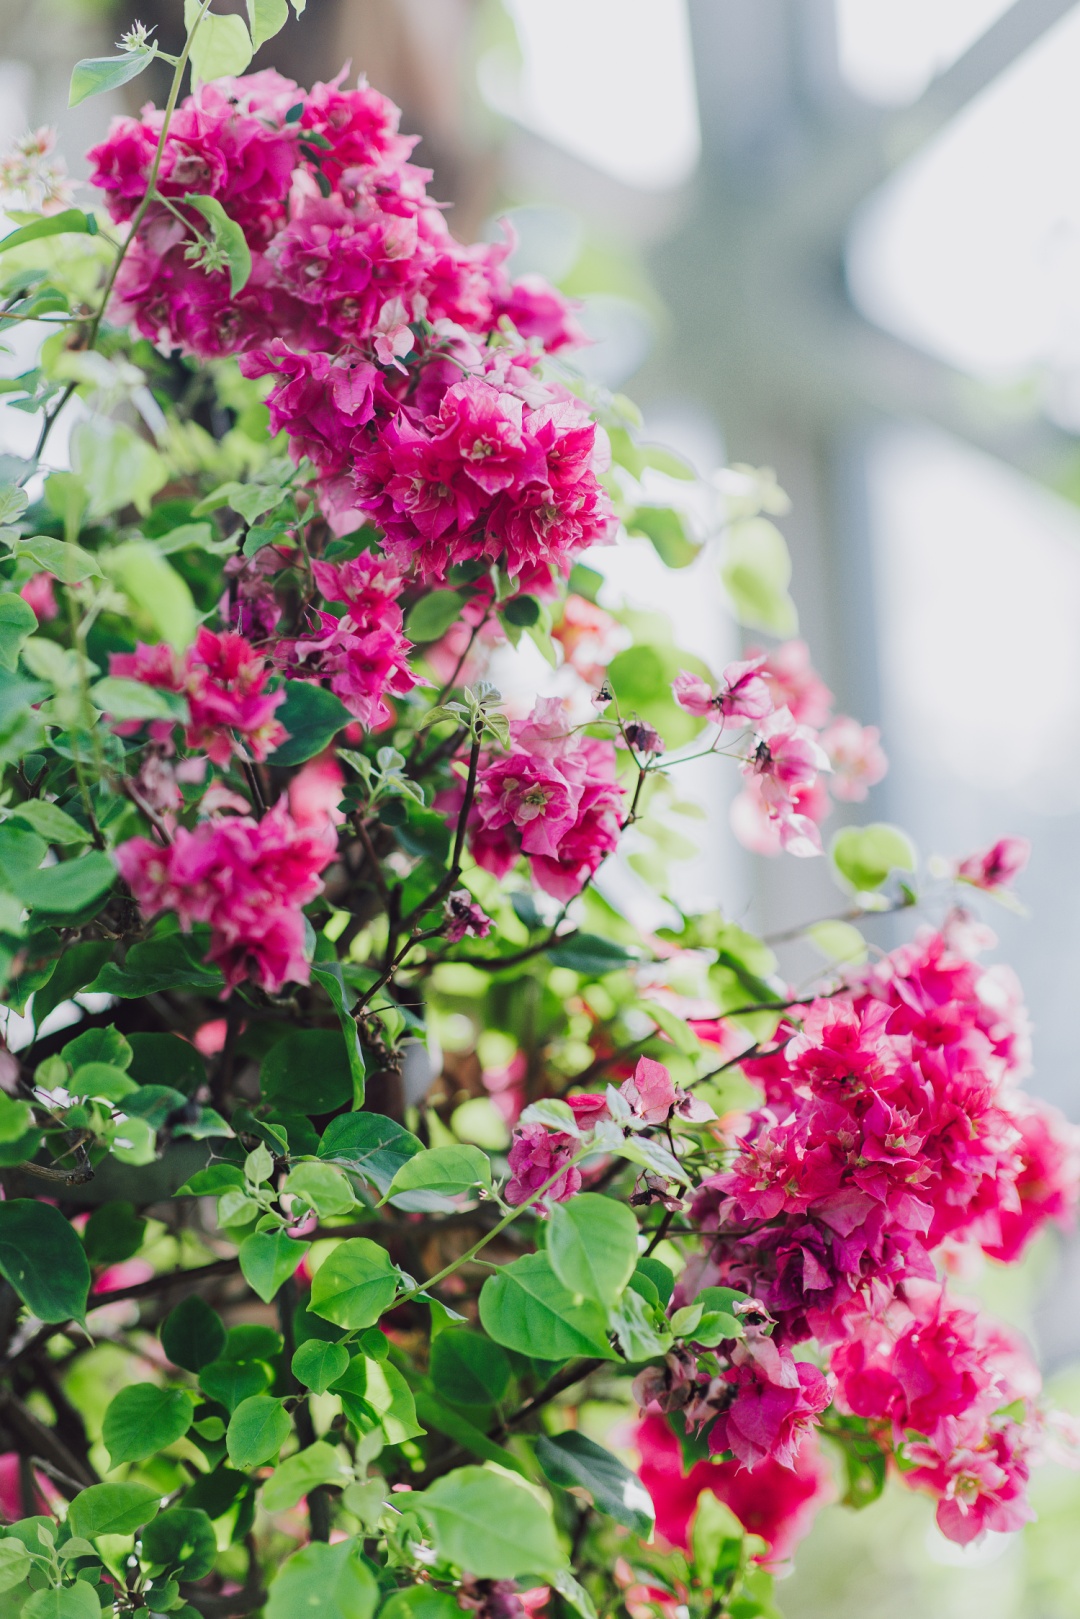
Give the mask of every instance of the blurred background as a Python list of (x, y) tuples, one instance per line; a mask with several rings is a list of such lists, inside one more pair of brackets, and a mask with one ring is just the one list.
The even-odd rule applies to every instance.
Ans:
[[(505, 214), (517, 230), (516, 269), (541, 271), (584, 301), (588, 374), (641, 404), (649, 436), (682, 451), (705, 476), (729, 461), (773, 465), (794, 506), (781, 523), (792, 551), (800, 627), (841, 709), (880, 726), (893, 768), (858, 818), (897, 821), (927, 854), (962, 855), (1007, 832), (1029, 835), (1035, 851), (1021, 890), (1032, 917), (993, 916), (1000, 952), (1021, 975), (1035, 1022), (1035, 1089), (1080, 1119), (1080, 1065), (1073, 1025), (1080, 985), (1080, 213), (1080, 5), (1068, 0), (315, 0), (259, 58), (302, 82), (332, 76), (346, 60), (399, 103), (461, 239), (493, 234)], [(892, 1619), (924, 1601), (940, 1619), (1072, 1619), (1080, 1610), (1080, 1479), (1051, 1466), (1035, 1488), (1040, 1520), (1021, 1535), (964, 1552), (937, 1536), (926, 1502), (894, 1490), (860, 1516), (828, 1508), (779, 1593), (788, 1619)], [(67, 112), (67, 80), (75, 58), (104, 53), (138, 15), (177, 49), (180, 0), (0, 0), (0, 147), (34, 124), (57, 123), (71, 172), (122, 101), (99, 98)], [(745, 856), (726, 828), (732, 777), (703, 767), (692, 789), (710, 808), (701, 852), (684, 866), (680, 890), (767, 931), (783, 930), (839, 908), (824, 864)], [(964, 1281), (1033, 1337), (1056, 1395), (1080, 1394), (1080, 1246), (1045, 1246), (1017, 1278), (989, 1269)], [(644, 539), (601, 557), (609, 601), (668, 610), (680, 641), (718, 667), (739, 650), (711, 556), (667, 574)], [(147, 75), (131, 87), (134, 102), (160, 91)], [(886, 947), (902, 935), (884, 920), (873, 926)]]

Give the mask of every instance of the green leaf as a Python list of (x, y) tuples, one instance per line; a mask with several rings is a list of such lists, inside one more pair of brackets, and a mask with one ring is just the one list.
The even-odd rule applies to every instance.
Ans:
[[(156, 448), (129, 425), (112, 417), (88, 416), (78, 422), (71, 434), (72, 463), (85, 498), (87, 515), (94, 521), (132, 503), (145, 515), (153, 497), (169, 477), (168, 464)], [(128, 553), (148, 551), (160, 562), (159, 577), (163, 579), (168, 566), (151, 545), (132, 540), (101, 554), (97, 560), (108, 573), (127, 566)]]
[(60, 916), (79, 913), (103, 898), (113, 885), (117, 870), (104, 852), (92, 851), (73, 859), (34, 871), (22, 880), (18, 896), (35, 911)]
[(213, 1524), (205, 1511), (191, 1508), (172, 1508), (161, 1513), (144, 1531), (141, 1537), (143, 1558), (153, 1565), (165, 1568), (186, 1580), (197, 1580), (206, 1576), (213, 1567), (217, 1553), (217, 1542)]
[(234, 1411), (244, 1399), (263, 1393), (271, 1384), (272, 1372), (261, 1360), (239, 1361), (220, 1359), (203, 1366), (199, 1373), (200, 1386), (209, 1398), (223, 1405), (230, 1412)]
[(173, 1309), (161, 1326), (161, 1342), (165, 1353), (171, 1362), (195, 1374), (220, 1356), (226, 1344), (225, 1328), (218, 1314), (198, 1294), (192, 1294)]
[(694, 1567), (704, 1585), (708, 1586), (721, 1581), (739, 1567), (743, 1556), (744, 1528), (731, 1509), (707, 1489), (700, 1496), (691, 1527), (690, 1540)]
[(216, 1196), (234, 1187), (241, 1187), (246, 1183), (243, 1171), (236, 1165), (228, 1163), (215, 1163), (189, 1177), (177, 1191), (176, 1196)]
[(68, 106), (74, 107), (92, 96), (119, 88), (141, 74), (154, 58), (155, 51), (147, 49), (140, 49), (112, 57), (84, 59), (76, 63), (71, 76)]
[(31, 1566), (29, 1552), (20, 1540), (12, 1536), (0, 1537), (0, 1592), (6, 1592), (16, 1587), (24, 1582)]
[(125, 1201), (104, 1203), (92, 1212), (83, 1231), (83, 1242), (89, 1262), (94, 1266), (119, 1264), (134, 1256), (141, 1249), (148, 1221), (136, 1214), (132, 1204)]
[(653, 506), (641, 506), (626, 520), (629, 533), (643, 535), (650, 540), (662, 562), (669, 568), (678, 569), (686, 567), (698, 557), (701, 548), (688, 533), (683, 515), (673, 508)]
[(352, 1469), (342, 1461), (333, 1447), (325, 1441), (316, 1441), (314, 1444), (288, 1458), (277, 1468), (262, 1488), (262, 1504), (265, 1512), (273, 1514), (291, 1509), (303, 1497), (319, 1485), (328, 1483), (342, 1486), (352, 1481)]
[(340, 1344), (318, 1339), (310, 1339), (298, 1347), (292, 1359), (291, 1367), (293, 1374), (299, 1382), (317, 1394), (322, 1394), (347, 1371), (350, 1359), (348, 1350)]
[(208, 967), (200, 958), (209, 938), (197, 932), (193, 937), (177, 933), (147, 940), (131, 947), (122, 966), (112, 962), (106, 962), (88, 988), (94, 992), (114, 994), (122, 998), (139, 998), (166, 990), (184, 988), (214, 996), (222, 987), (222, 978), (218, 969)]
[(490, 1160), (482, 1150), (474, 1146), (453, 1144), (424, 1150), (409, 1158), (396, 1173), (388, 1194), (396, 1206), (414, 1210), (422, 1206), (413, 1198), (403, 1197), (399, 1194), (433, 1193), (441, 1199), (450, 1198), (470, 1191), (478, 1186), (489, 1191), (491, 1186)]
[(438, 1590), (427, 1584), (397, 1590), (390, 1595), (380, 1610), (379, 1619), (459, 1619), (461, 1611), (452, 1593)]
[(528, 594), (517, 596), (511, 599), (502, 610), (502, 615), (507, 622), (518, 628), (529, 628), (540, 622), (541, 612), (540, 605), (536, 598)]
[(666, 1353), (671, 1346), (672, 1338), (671, 1327), (663, 1311), (635, 1289), (628, 1288), (609, 1312), (609, 1325), (614, 1331), (625, 1358), (632, 1362), (640, 1362)]
[(28, 826), (50, 843), (63, 846), (90, 842), (90, 834), (56, 804), (44, 799), (35, 799), (22, 804), (12, 811), (12, 818), (24, 825)]
[[(249, 280), (252, 269), (251, 253), (241, 226), (228, 215), (220, 201), (212, 196), (187, 193), (182, 200), (185, 205), (198, 211), (210, 226), (213, 242), (225, 255), (229, 269), (231, 297), (236, 297)], [(239, 19), (207, 17), (208, 22), (226, 21)]]
[(113, 1468), (124, 1462), (142, 1460), (174, 1443), (186, 1433), (191, 1423), (194, 1409), (191, 1395), (186, 1390), (162, 1387), (152, 1383), (138, 1383), (123, 1388), (111, 1401), (105, 1414), (102, 1437), (110, 1456), (110, 1463)]
[(511, 1579), (520, 1574), (536, 1572), (544, 1574), (564, 1566), (566, 1560), (558, 1542), (551, 1517), (528, 1486), (505, 1474), (471, 1466), (451, 1471), (425, 1491), (414, 1495), (410, 1505), (426, 1526), (440, 1557), (481, 1579)]
[(132, 1048), (125, 1036), (113, 1025), (87, 1029), (62, 1046), (60, 1056), (74, 1069), (93, 1063), (107, 1064), (124, 1072), (129, 1068), (133, 1055)]
[(387, 1444), (395, 1445), (422, 1435), (424, 1431), (417, 1422), (415, 1405), (411, 1391), (401, 1372), (388, 1360), (380, 1360), (364, 1354), (353, 1357), (345, 1374), (334, 1383), (333, 1392), (339, 1395), (347, 1418), (361, 1434), (380, 1428)]
[(72, 1586), (45, 1589), (32, 1592), (23, 1605), (21, 1611), (29, 1619), (101, 1619), (101, 1609), (95, 1589), (85, 1581), (76, 1580)]
[(271, 1461), (292, 1432), (292, 1423), (281, 1399), (260, 1395), (243, 1400), (232, 1415), (228, 1426), (226, 1442), (229, 1458), (235, 1468), (248, 1469)]
[(778, 529), (765, 518), (757, 517), (733, 523), (725, 534), (720, 568), (721, 578), (740, 623), (783, 638), (795, 634), (799, 625), (796, 610), (788, 592), (791, 576), (791, 562), (786, 542)]
[(0, 1145), (10, 1145), (20, 1141), (35, 1128), (29, 1102), (15, 1101), (4, 1093), (0, 1093)]
[(109, 676), (91, 685), (89, 695), (94, 705), (113, 720), (128, 721), (148, 719), (183, 720), (187, 717), (187, 703), (176, 694), (149, 686), (139, 681)]
[[(132, 540), (114, 548), (104, 558), (108, 573), (158, 638), (166, 641), (178, 650), (185, 650), (195, 638), (199, 617), (189, 586), (150, 542)], [(110, 491), (105, 509), (110, 510), (113, 497), (119, 506), (134, 496), (126, 486), (121, 497)]]
[(76, 1232), (56, 1207), (36, 1200), (15, 1198), (0, 1202), (0, 1270), (36, 1317), (46, 1324), (84, 1318), (91, 1277), (85, 1252)]
[(276, 35), (286, 23), (289, 14), (286, 0), (247, 0), (247, 10), (253, 46), (256, 51), (268, 40)]
[(858, 893), (874, 891), (882, 885), (893, 870), (915, 871), (918, 859), (913, 843), (901, 829), (885, 823), (876, 823), (860, 828), (847, 826), (836, 833), (830, 847), (830, 859), (846, 886)]
[(668, 1266), (653, 1256), (644, 1255), (639, 1258), (629, 1285), (635, 1286), (642, 1281), (656, 1289), (658, 1302), (666, 1309), (673, 1295), (675, 1282), (674, 1274)]
[(480, 1294), (479, 1311), (482, 1325), (491, 1338), (508, 1348), (539, 1359), (562, 1362), (578, 1355), (616, 1359), (607, 1342), (605, 1311), (592, 1300), (577, 1301), (558, 1278), (546, 1253), (525, 1255), (505, 1266), (486, 1280)]
[(354, 998), (345, 983), (340, 962), (336, 960), (322, 965), (312, 965), (312, 978), (324, 987), (336, 1010), (341, 1028), (353, 1084), (353, 1106), (356, 1110), (364, 1105), (366, 1093), (366, 1066), (359, 1038), (359, 1031), (350, 1009)]
[(129, 1535), (149, 1522), (157, 1513), (161, 1497), (161, 1490), (142, 1484), (125, 1482), (95, 1485), (81, 1492), (70, 1504), (67, 1524), (74, 1534), (90, 1539), (103, 1535)]
[(266, 1619), (371, 1619), (379, 1600), (379, 1586), (364, 1561), (360, 1543), (353, 1539), (331, 1545), (314, 1541), (293, 1554), (280, 1569), (272, 1583), (265, 1611)]
[(806, 927), (806, 936), (827, 961), (843, 964), (863, 964), (868, 958), (867, 944), (862, 934), (852, 925), (839, 920), (824, 920)]
[(64, 234), (97, 234), (97, 225), (95, 217), (79, 209), (69, 209), (56, 214), (45, 216), (21, 227), (0, 240), (0, 253), (38, 239)]
[(13, 593), (0, 594), (0, 667), (14, 674), (17, 668), (19, 656), (27, 640), (37, 628), (37, 620), (33, 611), (20, 595)]
[(295, 679), (287, 681), (285, 702), (278, 708), (275, 715), (288, 733), (288, 738), (273, 754), (274, 766), (291, 766), (300, 764), (322, 752), (339, 732), (353, 720), (353, 715), (333, 692), (313, 683)]
[(301, 1198), (323, 1218), (348, 1213), (355, 1205), (356, 1199), (344, 1172), (327, 1163), (307, 1162), (300, 1164), (289, 1173), (282, 1190), (291, 1196)]
[(565, 967), (591, 977), (599, 977), (612, 971), (619, 970), (638, 959), (638, 954), (602, 936), (586, 933), (576, 933), (568, 939), (553, 946), (547, 953), (549, 960), (556, 966)]
[[(193, 40), (190, 57), (194, 75), (204, 82), (243, 74), (250, 63), (253, 52), (248, 29), (240, 17), (233, 15), (217, 16), (211, 14), (203, 16)], [(189, 31), (193, 28), (201, 10), (200, 0), (184, 0), (184, 24)]]
[(459, 617), (464, 601), (462, 594), (451, 590), (436, 590), (429, 593), (416, 602), (407, 615), (404, 627), (406, 636), (415, 643), (426, 643), (440, 639)]
[(91, 577), (102, 578), (102, 570), (96, 557), (77, 545), (44, 535), (37, 535), (17, 540), (14, 547), (14, 556), (31, 560), (65, 584), (75, 584)]
[(503, 1348), (481, 1334), (468, 1329), (451, 1329), (440, 1332), (431, 1345), (430, 1375), (438, 1392), (453, 1403), (468, 1406), (486, 1406), (496, 1404), (506, 1393), (511, 1378), (511, 1363)]
[(536, 1441), (535, 1454), (544, 1474), (550, 1481), (566, 1489), (581, 1488), (587, 1490), (597, 1508), (643, 1539), (651, 1538), (655, 1516), (653, 1501), (640, 1480), (609, 1451), (596, 1444), (579, 1431), (569, 1430), (552, 1438), (542, 1435)]
[(271, 1303), (279, 1289), (294, 1273), (310, 1245), (287, 1236), (284, 1231), (271, 1232), (256, 1232), (244, 1239), (239, 1248), (240, 1267), (245, 1279), (256, 1294), (266, 1303)]
[(312, 1284), (310, 1310), (314, 1314), (350, 1330), (373, 1326), (390, 1306), (398, 1290), (399, 1277), (385, 1249), (368, 1239), (354, 1238), (342, 1242), (328, 1257), (316, 1273)]
[(262, 1060), (260, 1082), (262, 1097), (281, 1111), (315, 1115), (329, 1113), (351, 1104), (353, 1096), (353, 1079), (342, 1034), (337, 1029), (301, 1029), (291, 1032), (273, 1046)]
[(139, 1089), (123, 1070), (104, 1062), (88, 1062), (79, 1066), (69, 1082), (68, 1089), (72, 1095), (82, 1097), (95, 1097), (101, 1100), (118, 1103), (130, 1093)]
[(374, 1184), (381, 1194), (385, 1194), (402, 1165), (424, 1149), (420, 1140), (394, 1121), (382, 1115), (364, 1112), (355, 1112), (334, 1117), (323, 1134), (318, 1149), (319, 1158), (340, 1163)]
[(628, 1283), (638, 1260), (638, 1224), (632, 1210), (625, 1204), (597, 1194), (583, 1193), (568, 1202), (554, 1204), (551, 1210), (548, 1231), (547, 1252), (556, 1275), (573, 1295), (593, 1300), (604, 1306), (612, 1305)]

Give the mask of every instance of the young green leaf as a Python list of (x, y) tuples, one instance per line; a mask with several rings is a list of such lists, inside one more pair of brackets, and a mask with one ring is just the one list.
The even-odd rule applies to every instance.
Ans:
[(113, 57), (83, 59), (76, 63), (71, 76), (68, 105), (73, 108), (92, 96), (120, 88), (143, 72), (157, 54), (153, 49), (138, 49)]
[(387, 1195), (396, 1206), (413, 1209), (423, 1206), (401, 1194), (431, 1193), (442, 1200), (467, 1193), (477, 1187), (487, 1190), (491, 1188), (491, 1167), (487, 1155), (478, 1147), (454, 1144), (424, 1150), (408, 1159), (396, 1173)]
[(256, 51), (267, 41), (278, 33), (288, 20), (288, 8), (286, 0), (246, 0), (250, 31), (253, 45)]
[(142, 1460), (174, 1443), (186, 1433), (191, 1423), (194, 1409), (191, 1395), (186, 1390), (162, 1387), (152, 1383), (137, 1383), (120, 1390), (110, 1403), (105, 1414), (102, 1432), (103, 1441), (109, 1452), (111, 1466), (115, 1467), (123, 1462)]
[[(193, 73), (200, 80), (206, 82), (223, 77), (234, 77), (244, 73), (251, 60), (253, 49), (247, 27), (240, 17), (233, 15), (210, 15), (203, 16), (193, 39), (190, 56)], [(184, 25), (190, 31), (198, 19), (202, 8), (199, 0), (184, 0)]]
[(319, 1158), (339, 1163), (373, 1183), (382, 1195), (387, 1192), (394, 1178), (404, 1163), (424, 1149), (419, 1139), (394, 1121), (382, 1115), (365, 1112), (354, 1112), (333, 1118), (324, 1132), (318, 1147)]
[(241, 1270), (248, 1284), (265, 1303), (271, 1302), (284, 1282), (293, 1275), (310, 1244), (289, 1237), (283, 1231), (257, 1232), (244, 1239), (240, 1245), (239, 1254)]
[(592, 1193), (584, 1193), (566, 1203), (554, 1204), (550, 1216), (547, 1250), (553, 1268), (560, 1281), (576, 1296), (594, 1300), (604, 1306), (612, 1305), (624, 1289), (634, 1270), (638, 1259), (638, 1225), (632, 1210), (624, 1203)]
[(385, 1249), (368, 1239), (356, 1238), (344, 1241), (331, 1253), (316, 1273), (312, 1285), (310, 1309), (314, 1314), (350, 1330), (373, 1326), (390, 1306), (398, 1290), (399, 1277)]
[(74, 1534), (90, 1539), (103, 1535), (121, 1535), (133, 1533), (156, 1515), (161, 1501), (161, 1490), (143, 1484), (123, 1482), (94, 1485), (78, 1494), (71, 1503), (68, 1514), (68, 1525)]
[(353, 1475), (351, 1467), (339, 1457), (333, 1446), (325, 1441), (317, 1441), (312, 1445), (288, 1458), (277, 1467), (262, 1489), (262, 1504), (266, 1512), (273, 1514), (288, 1510), (320, 1484), (328, 1483), (342, 1486), (352, 1481)]
[(313, 1541), (294, 1554), (284, 1563), (270, 1587), (270, 1595), (265, 1609), (266, 1619), (371, 1619), (379, 1600), (380, 1592), (375, 1579), (364, 1562), (360, 1543), (355, 1540), (345, 1540), (333, 1545)]
[(546, 1253), (528, 1254), (502, 1267), (483, 1284), (479, 1304), (481, 1323), (490, 1337), (507, 1348), (545, 1360), (562, 1361), (578, 1355), (615, 1359), (606, 1339), (606, 1321), (603, 1309), (592, 1300), (577, 1300), (558, 1278)]
[(444, 1476), (410, 1503), (426, 1526), (440, 1557), (479, 1578), (509, 1580), (522, 1573), (544, 1573), (563, 1567), (566, 1560), (557, 1540), (552, 1519), (528, 1485), (479, 1467), (462, 1467)]
[(422, 597), (410, 610), (405, 623), (405, 633), (410, 640), (421, 643), (431, 642), (440, 639), (459, 617), (464, 600), (460, 593), (452, 590), (435, 590)]
[(281, 1399), (260, 1395), (244, 1399), (232, 1414), (228, 1427), (226, 1440), (229, 1459), (235, 1468), (248, 1469), (272, 1460), (292, 1431), (292, 1424)]
[(347, 1371), (350, 1359), (348, 1351), (343, 1345), (319, 1339), (310, 1339), (298, 1347), (292, 1359), (291, 1367), (293, 1374), (299, 1382), (317, 1394), (323, 1393)]
[[(231, 296), (235, 297), (242, 291), (250, 277), (252, 269), (252, 257), (243, 230), (227, 213), (218, 198), (188, 192), (182, 199), (185, 205), (193, 208), (201, 214), (210, 226), (213, 246), (223, 257), (229, 271)], [(235, 23), (247, 38), (242, 20), (233, 16), (211, 17), (205, 20), (212, 24)]]
[(37, 618), (29, 604), (19, 595), (14, 593), (0, 594), (0, 667), (12, 674), (16, 671), (20, 654), (25, 643), (37, 628)]
[(78, 209), (68, 209), (59, 213), (47, 215), (15, 230), (0, 240), (0, 253), (38, 239), (64, 234), (97, 234), (97, 222), (94, 216)]

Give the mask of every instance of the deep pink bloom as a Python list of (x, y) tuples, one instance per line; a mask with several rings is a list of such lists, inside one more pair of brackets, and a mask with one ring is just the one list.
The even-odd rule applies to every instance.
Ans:
[(458, 889), (451, 892), (446, 901), (445, 910), (448, 925), (444, 934), (448, 943), (456, 943), (467, 936), (485, 938), (491, 930), (491, 920), (465, 889)]
[(250, 977), (275, 994), (288, 982), (308, 983), (311, 971), (304, 952), (305, 932), (302, 908), (323, 889), (319, 875), (333, 857), (336, 841), (329, 829), (319, 832), (297, 826), (281, 802), (258, 821), (245, 817), (202, 821), (191, 831), (178, 827), (173, 842), (163, 848), (139, 837), (120, 845), (114, 853), (119, 870), (148, 919), (164, 911), (175, 914), (185, 932), (198, 922), (211, 926), (210, 961), (222, 968), (227, 990)]
[(793, 1468), (802, 1438), (831, 1400), (828, 1378), (809, 1362), (797, 1361), (767, 1338), (760, 1338), (734, 1349), (731, 1371), (721, 1375), (730, 1399), (709, 1430), (709, 1448), (714, 1455), (729, 1449), (744, 1467), (753, 1468), (768, 1457), (786, 1468)]
[(341, 825), (347, 817), (339, 807), (343, 794), (344, 774), (330, 751), (306, 762), (289, 783), (288, 791), (289, 811), (297, 825), (318, 830)]
[[(271, 692), (266, 689), (271, 669), (243, 636), (228, 632), (218, 635), (203, 626), (182, 662), (168, 645), (149, 646), (140, 643), (133, 654), (110, 654), (110, 674), (136, 680), (153, 687), (186, 695), (190, 717), (184, 736), (188, 747), (204, 752), (214, 764), (225, 766), (234, 755), (262, 761), (285, 740), (287, 732), (273, 714), (285, 699), (285, 691)], [(127, 721), (120, 729), (138, 728)]]
[(401, 576), (383, 559), (367, 552), (340, 565), (318, 561), (313, 564), (314, 577), (326, 601), (343, 603), (347, 610), (341, 617), (315, 608), (309, 613), (318, 623), (311, 633), (279, 641), (274, 648), (275, 660), (295, 677), (324, 680), (367, 730), (378, 730), (390, 723), (395, 714), (387, 698), (405, 695), (422, 681), (408, 666), (407, 658), (412, 646), (402, 633), (403, 613), (398, 601), (402, 588)]
[(22, 585), (19, 593), (22, 598), (31, 607), (40, 624), (56, 618), (59, 610), (54, 591), (54, 576), (46, 572), (37, 572)]
[(828, 757), (833, 771), (830, 784), (833, 795), (842, 801), (861, 802), (867, 798), (869, 789), (883, 779), (888, 770), (888, 762), (880, 744), (880, 731), (874, 726), (864, 727), (848, 716), (837, 716), (820, 735), (820, 743)]
[(1006, 1263), (1018, 1259), (1034, 1236), (1050, 1221), (1066, 1227), (1074, 1221), (1080, 1198), (1080, 1130), (1049, 1104), (1035, 1098), (1026, 1098), (1010, 1107), (1010, 1117), (1021, 1137), (1016, 1149), (1021, 1163), (1015, 1182), (1020, 1207), (1002, 1209), (999, 1216), (1000, 1232), (997, 1240), (983, 1243), (984, 1250), (992, 1257)]
[(567, 1097), (566, 1101), (572, 1110), (579, 1129), (586, 1132), (610, 1117), (607, 1100), (604, 1095), (593, 1093), (583, 1093)]
[[(539, 699), (527, 721), (511, 723), (512, 751), (498, 758), (483, 757), (470, 823), (470, 849), (477, 862), (501, 878), (521, 852), (529, 857), (535, 880), (544, 891), (563, 901), (573, 897), (617, 843), (622, 792), (615, 782), (615, 750), (609, 741), (571, 735), (562, 705), (555, 699)], [(453, 813), (463, 797), (459, 787), (439, 799), (439, 807)]]
[(549, 1130), (539, 1124), (521, 1125), (515, 1130), (508, 1155), (508, 1162), (512, 1173), (504, 1191), (507, 1202), (515, 1206), (522, 1204), (563, 1168), (564, 1173), (556, 1180), (536, 1206), (543, 1208), (547, 1201), (564, 1202), (580, 1190), (582, 1182), (581, 1171), (576, 1167), (568, 1167), (579, 1145), (573, 1136), (563, 1132)]
[(988, 892), (993, 892), (1008, 888), (1025, 868), (1030, 857), (1031, 845), (1027, 838), (1013, 836), (1000, 839), (988, 849), (960, 860), (954, 866), (956, 877)]
[(816, 1514), (834, 1495), (830, 1471), (812, 1432), (804, 1435), (788, 1468), (768, 1458), (749, 1470), (736, 1461), (702, 1461), (684, 1472), (680, 1444), (668, 1421), (659, 1415), (647, 1415), (634, 1431), (634, 1441), (641, 1458), (639, 1477), (654, 1501), (657, 1531), (673, 1546), (688, 1550), (690, 1524), (701, 1493), (709, 1491), (730, 1507), (747, 1531), (764, 1539), (767, 1549), (757, 1560), (773, 1565), (788, 1561), (797, 1543), (808, 1533)]

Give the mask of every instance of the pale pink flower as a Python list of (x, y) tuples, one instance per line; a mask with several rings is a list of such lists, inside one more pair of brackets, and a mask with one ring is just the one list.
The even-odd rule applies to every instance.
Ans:
[(880, 745), (880, 731), (874, 726), (862, 727), (857, 720), (847, 716), (837, 716), (820, 735), (820, 742), (828, 756), (834, 772), (830, 785), (833, 795), (841, 801), (864, 802), (870, 788), (882, 780), (888, 770), (888, 761)]

